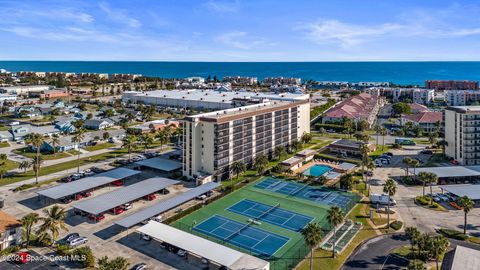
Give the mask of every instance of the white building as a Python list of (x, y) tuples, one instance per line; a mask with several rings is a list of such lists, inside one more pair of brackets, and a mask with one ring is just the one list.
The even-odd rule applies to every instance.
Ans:
[(478, 90), (446, 90), (445, 89), (444, 94), (445, 101), (448, 106), (466, 106), (471, 105), (480, 101), (480, 91)]
[(188, 177), (193, 178), (199, 175), (212, 174), (217, 181), (228, 179), (232, 175), (231, 166), (235, 161), (242, 161), (247, 167), (251, 167), (256, 156), (260, 154), (271, 155), (275, 147), (280, 145), (287, 146), (293, 141), (299, 141), (302, 135), (310, 132), (310, 104), (308, 100), (289, 102), (273, 101), (264, 103), (200, 114), (186, 117), (183, 123), (183, 174)]
[(15, 217), (3, 211), (0, 211), (0, 251), (12, 246), (18, 245), (22, 243), (22, 225), (20, 221)]
[(304, 94), (284, 93), (280, 94), (268, 93), (259, 93), (243, 91), (223, 91), (192, 89), (187, 90), (160, 90), (145, 92), (130, 91), (122, 93), (122, 101), (137, 104), (141, 103), (167, 107), (217, 110), (235, 107), (239, 101), (244, 101), (240, 106), (250, 104), (259, 103), (270, 100), (287, 101), (292, 101), (309, 100), (309, 94)]
[(40, 91), (44, 91), (52, 89), (54, 87), (47, 85), (30, 85), (26, 86), (14, 86), (4, 87), (0, 87), (0, 93), (3, 93), (21, 95), (27, 94), (30, 92)]
[(17, 100), (17, 95), (15, 94), (0, 94), (0, 104), (2, 104), (6, 101), (13, 101)]
[(446, 155), (456, 160), (460, 165), (480, 165), (480, 106), (452, 106), (446, 108), (444, 112), (445, 132), (445, 140), (447, 144), (445, 151)]
[(299, 85), (301, 84), (301, 80), (300, 78), (286, 77), (267, 77), (263, 79), (263, 84), (268, 85)]
[(259, 80), (255, 77), (251, 77), (233, 76), (226, 76), (221, 80), (224, 82), (228, 82), (234, 85), (256, 85), (258, 81)]
[(406, 98), (411, 99), (415, 103), (427, 105), (433, 102), (435, 96), (435, 92), (433, 89), (411, 88), (403, 88), (381, 87), (370, 87), (372, 88), (367, 88), (363, 91), (372, 95), (379, 95), (384, 96), (388, 98), (391, 98), (393, 102), (397, 102), (401, 101)]

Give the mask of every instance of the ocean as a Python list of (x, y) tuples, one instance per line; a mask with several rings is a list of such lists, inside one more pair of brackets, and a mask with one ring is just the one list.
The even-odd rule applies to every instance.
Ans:
[(327, 81), (370, 82), (390, 82), (403, 85), (423, 85), (425, 80), (433, 79), (480, 80), (480, 62), (140, 62), (108, 61), (0, 61), (0, 69), (5, 69), (11, 71), (21, 71), (72, 72), (79, 73), (83, 72), (100, 73), (122, 73), (141, 74), (147, 76), (154, 76), (166, 78), (181, 78), (193, 76), (216, 76), (220, 79), (224, 76), (235, 75), (256, 77), (260, 80), (270, 76), (297, 77), (307, 80)]

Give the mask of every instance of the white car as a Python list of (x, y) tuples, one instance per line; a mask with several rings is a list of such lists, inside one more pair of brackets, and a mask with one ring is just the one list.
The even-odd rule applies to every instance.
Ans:
[(179, 249), (177, 253), (178, 256), (183, 257), (185, 256), (187, 252), (185, 250), (181, 249)]
[(70, 247), (74, 247), (84, 244), (88, 242), (88, 239), (85, 237), (79, 237), (74, 239), (69, 242), (68, 243)]
[(150, 241), (151, 239), (151, 237), (150, 236), (146, 234), (142, 234), (142, 239), (146, 241)]
[(132, 208), (134, 206), (130, 203), (127, 203), (123, 205), (123, 209), (126, 210), (128, 210)]

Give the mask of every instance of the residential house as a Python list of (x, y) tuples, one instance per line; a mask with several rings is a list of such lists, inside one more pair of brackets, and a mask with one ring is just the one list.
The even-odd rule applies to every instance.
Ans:
[(36, 107), (31, 105), (23, 105), (25, 106), (17, 107), (15, 110), (15, 117), (19, 118), (23, 117), (34, 118), (39, 117), (42, 115), (40, 110)]
[(145, 123), (127, 128), (129, 132), (135, 134), (139, 134), (148, 133), (152, 131), (153, 130), (158, 131), (163, 129), (167, 126), (172, 126), (177, 127), (179, 126), (179, 122), (177, 121), (163, 120), (156, 120), (152, 121), (146, 122)]
[[(55, 147), (57, 152), (62, 152), (72, 150), (77, 150), (78, 148), (82, 148), (86, 146), (91, 144), (97, 138), (103, 138), (103, 134), (107, 131), (111, 139), (118, 140), (122, 140), (125, 136), (125, 130), (112, 130), (106, 131), (101, 130), (85, 133), (83, 140), (79, 143), (73, 143), (72, 140), (73, 136), (72, 135), (60, 137), (59, 142)], [(53, 146), (50, 140), (47, 140), (42, 146), (41, 150), (53, 151)]]
[(16, 217), (9, 214), (3, 211), (0, 211), (0, 251), (5, 249), (9, 247), (21, 244), (22, 240), (22, 224)]
[(413, 123), (414, 126), (420, 126), (423, 132), (427, 133), (434, 132), (438, 130), (442, 130), (443, 119), (442, 112), (421, 112), (413, 114), (406, 115), (402, 115), (400, 121), (402, 126), (409, 122)]
[(52, 136), (54, 134), (60, 134), (60, 130), (56, 128), (56, 127), (52, 125), (40, 126), (35, 126), (27, 124), (25, 125), (20, 125), (12, 126), (10, 130), (10, 134), (11, 133), (13, 137), (12, 139), (15, 141), (19, 141), (23, 140), (25, 136), (32, 133), (36, 133), (46, 137)]
[(63, 133), (71, 133), (75, 131), (77, 129), (73, 126), (72, 122), (76, 121), (77, 119), (73, 117), (63, 117), (61, 118), (57, 118), (57, 120), (55, 122), (55, 127), (61, 131)]
[[(361, 148), (362, 142), (352, 140), (344, 139), (340, 139), (328, 145), (327, 148), (331, 153), (346, 154), (346, 155), (361, 156)], [(371, 143), (368, 144), (369, 151), (375, 151), (376, 147), (376, 145)]]
[(115, 125), (110, 120), (106, 119), (87, 119), (89, 120), (85, 120), (85, 122), (83, 126), (87, 129), (92, 130), (104, 130)]

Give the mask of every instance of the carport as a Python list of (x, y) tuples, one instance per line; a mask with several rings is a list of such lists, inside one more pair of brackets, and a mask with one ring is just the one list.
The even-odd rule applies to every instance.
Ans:
[[(424, 167), (416, 168), (415, 171), (416, 177), (422, 172), (431, 172), (436, 174), (439, 179), (439, 184), (448, 183), (466, 182), (464, 181), (473, 182), (480, 180), (480, 166), (447, 166), (443, 167)], [(414, 170), (410, 167), (409, 172), (413, 173)]]
[(183, 167), (182, 166), (181, 162), (179, 162), (172, 160), (159, 157), (155, 157), (157, 158), (152, 158), (143, 160), (141, 161), (135, 162), (136, 165), (138, 165), (155, 169), (167, 172), (171, 172), (179, 169)]
[(153, 193), (164, 189), (172, 185), (179, 183), (179, 181), (169, 179), (160, 177), (154, 177), (142, 181), (99, 196), (97, 197), (79, 202), (73, 205), (73, 208), (80, 210), (93, 215), (97, 215), (122, 205), (136, 200)]
[(200, 237), (175, 228), (155, 221), (151, 221), (146, 225), (136, 230), (153, 238), (175, 246), (188, 252), (188, 254), (201, 258), (207, 259), (209, 263), (213, 263), (226, 268), (234, 270), (247, 269), (269, 270), (269, 262), (216, 243)]
[(63, 184), (58, 185), (47, 189), (41, 190), (36, 193), (39, 195), (56, 201), (57, 200), (86, 191), (94, 189), (99, 187), (113, 182), (119, 180), (141, 173), (140, 171), (133, 170), (125, 168), (118, 168), (113, 170), (112, 170), (98, 174), (94, 176), (84, 178), (71, 182)]
[(169, 199), (161, 201), (160, 202), (124, 218), (114, 223), (127, 229), (139, 223), (149, 219), (153, 217), (163, 213), (197, 197), (210, 191), (220, 186), (220, 184), (215, 182), (210, 182), (189, 190), (181, 194)]
[(458, 197), (462, 197), (466, 196), (475, 201), (476, 201), (480, 200), (480, 185), (465, 184), (461, 184), (459, 185), (451, 185), (439, 186), (442, 190), (442, 192), (448, 192), (453, 194)]

